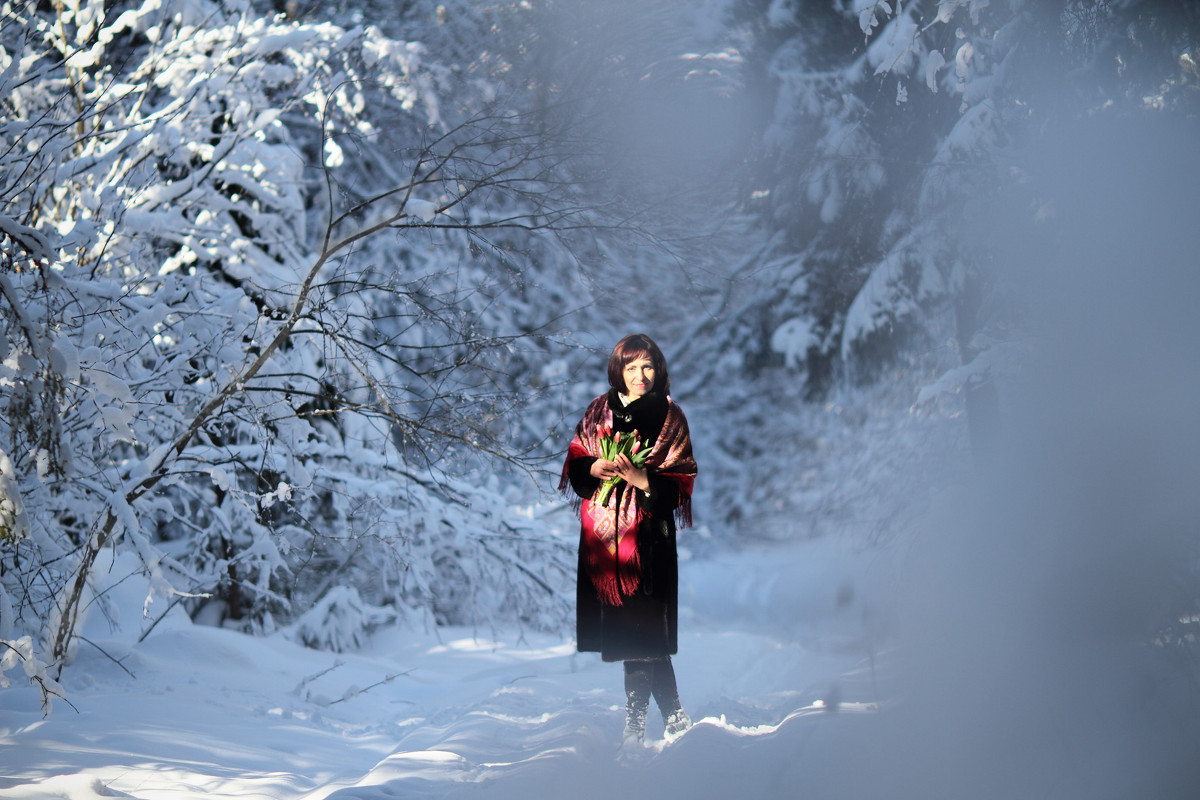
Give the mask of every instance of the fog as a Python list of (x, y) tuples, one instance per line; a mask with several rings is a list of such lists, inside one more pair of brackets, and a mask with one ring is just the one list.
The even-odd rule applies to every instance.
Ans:
[[(1026, 178), (1018, 196), (1000, 203), (998, 271), (1026, 328), (1026, 356), (1008, 387), (1000, 452), (914, 544), (903, 594), (898, 702), (881, 746), (891, 763), (882, 773), (894, 797), (1196, 797), (1200, 792), (1200, 694), (1194, 654), (1178, 638), (1195, 634), (1200, 419), (1195, 406), (1200, 387), (1199, 228), (1195, 225), (1200, 167), (1194, 137), (1162, 120), (1088, 124), (1064, 132), (1021, 159)], [(1023, 221), (1034, 202), (1049, 213), (1035, 226)]]
[[(674, 3), (612, 1), (551, 7), (544, 10), (539, 31), (546, 53), (541, 75), (570, 119), (569, 126), (595, 149), (595, 165), (608, 191), (615, 190), (629, 202), (648, 201), (656, 215), (668, 216), (694, 200), (696, 192), (709, 198), (709, 210), (730, 200), (721, 193), (732, 191), (753, 142), (756, 100), (741, 82), (741, 55), (728, 45), (728, 32), (724, 30), (725, 2)], [(713, 225), (711, 217), (700, 225)]]

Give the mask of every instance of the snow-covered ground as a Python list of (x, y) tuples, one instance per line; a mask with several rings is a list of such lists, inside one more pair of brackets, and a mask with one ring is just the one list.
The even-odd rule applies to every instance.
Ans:
[[(622, 749), (621, 667), (575, 651), (570, 639), (514, 630), (386, 628), (354, 654), (307, 650), (280, 633), (257, 638), (170, 615), (139, 644), (136, 631), (113, 630), (98, 614), (89, 619), (75, 660), (62, 679), (69, 698), (43, 720), (36, 691), (16, 683), (0, 697), (0, 798), (84, 800), (103, 797), (381, 800), (385, 798), (794, 798), (908, 800), (928, 797), (1195, 800), (1199, 694), (1184, 652), (1135, 644), (1107, 622), (1138, 607), (1138, 592), (1155, 595), (1124, 549), (1083, 562), (1037, 533), (1003, 525), (1003, 534), (979, 538), (960, 526), (921, 534), (897, 570), (889, 548), (848, 548), (845, 536), (760, 544), (682, 561), (680, 652), (676, 659), (682, 698), (697, 724), (669, 744), (653, 718), (648, 748)], [(118, 608), (136, 608), (147, 587), (129, 579), (111, 588)], [(1043, 543), (1038, 562), (1030, 561), (1031, 539)]]
[[(869, 644), (863, 635), (862, 594), (850, 591), (872, 568), (870, 558), (845, 551), (832, 538), (728, 553), (713, 561), (689, 560), (682, 564), (681, 645), (676, 661), (682, 696), (697, 725), (670, 745), (657, 738), (643, 751), (620, 750), (623, 704), (621, 668), (576, 651), (570, 639), (518, 631), (382, 629), (359, 653), (335, 654), (307, 649), (278, 634), (263, 639), (192, 623), (180, 613), (163, 621), (143, 641), (94, 617), (63, 681), (71, 705), (58, 700), (51, 715), (43, 720), (36, 691), (15, 686), (0, 696), (0, 798), (98, 798), (268, 797), (272, 798), (537, 797), (568, 789), (574, 797), (653, 796), (673, 785), (686, 796), (775, 795), (814, 763), (796, 756), (837, 740), (835, 730), (877, 711)], [(143, 587), (129, 580), (114, 589), (127, 609)], [(651, 738), (662, 735), (652, 717)]]

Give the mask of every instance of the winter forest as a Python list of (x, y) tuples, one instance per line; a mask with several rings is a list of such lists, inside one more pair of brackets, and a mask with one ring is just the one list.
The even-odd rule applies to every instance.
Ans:
[[(1167, 0), (0, 0), (0, 798), (270, 798), (505, 797), (1195, 798), (1200, 792), (1200, 298), (1200, 2)], [(680, 690), (696, 724), (681, 739), (622, 749), (620, 669), (574, 649), (578, 515), (556, 490), (567, 444), (588, 401), (605, 391), (611, 346), (632, 331), (662, 344), (696, 449), (695, 527), (680, 533)]]

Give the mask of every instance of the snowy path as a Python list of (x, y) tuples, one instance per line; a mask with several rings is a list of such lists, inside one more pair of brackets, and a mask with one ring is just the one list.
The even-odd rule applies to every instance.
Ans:
[[(0, 798), (96, 798), (268, 797), (289, 800), (304, 798), (538, 797), (570, 780), (575, 797), (649, 796), (669, 785), (702, 797), (727, 796), (793, 782), (875, 699), (863, 655), (854, 603), (838, 608), (834, 597), (845, 578), (831, 545), (818, 543), (790, 549), (754, 552), (684, 565), (682, 650), (676, 660), (682, 696), (697, 725), (676, 743), (657, 742), (634, 755), (618, 749), (623, 721), (620, 667), (574, 651), (572, 643), (545, 636), (444, 630), (437, 636), (396, 629), (380, 633), (367, 651), (342, 656), (304, 649), (280, 637), (256, 639), (179, 620), (163, 624), (143, 644), (93, 639), (137, 676), (136, 680), (88, 644), (64, 679), (77, 713), (61, 702), (43, 722), (32, 690), (14, 688), (0, 695)], [(842, 704), (836, 715), (821, 708), (836, 684)]]

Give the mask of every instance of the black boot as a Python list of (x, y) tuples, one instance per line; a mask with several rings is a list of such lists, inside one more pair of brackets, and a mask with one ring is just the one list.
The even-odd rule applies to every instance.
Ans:
[(672, 663), (669, 656), (653, 661), (652, 692), (663, 718), (665, 739), (671, 740), (686, 731), (691, 725), (691, 720), (681, 706)]
[(625, 661), (626, 723), (623, 739), (623, 743), (643, 744), (645, 739), (646, 716), (652, 691), (653, 675), (653, 662), (641, 661)]

